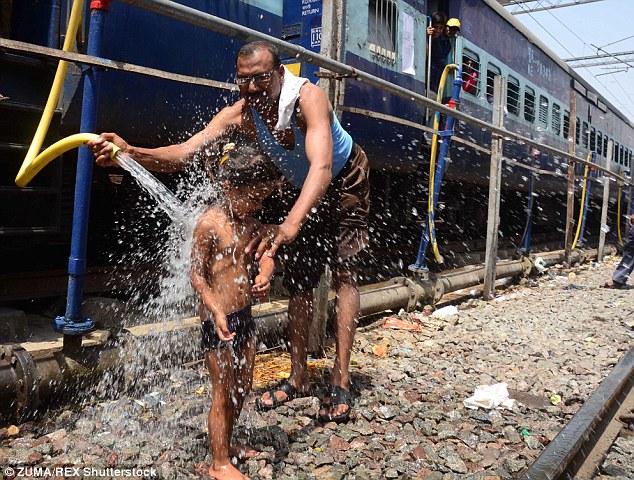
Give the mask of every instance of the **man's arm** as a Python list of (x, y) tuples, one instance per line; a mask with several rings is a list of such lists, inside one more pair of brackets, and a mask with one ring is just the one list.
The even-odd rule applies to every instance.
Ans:
[(108, 157), (113, 149), (111, 143), (117, 145), (123, 152), (137, 161), (143, 166), (149, 170), (160, 172), (174, 172), (182, 170), (191, 162), (195, 154), (224, 136), (233, 128), (241, 125), (242, 106), (243, 100), (225, 108), (218, 113), (205, 128), (181, 144), (155, 148), (143, 148), (130, 145), (117, 135), (113, 133), (102, 133), (99, 138), (87, 143), (88, 148), (92, 149), (97, 163), (104, 167), (117, 165)]

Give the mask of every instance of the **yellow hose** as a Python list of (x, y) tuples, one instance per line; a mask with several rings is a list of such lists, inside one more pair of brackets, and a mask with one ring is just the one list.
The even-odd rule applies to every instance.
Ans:
[[(67, 151), (80, 146), (91, 140), (98, 138), (98, 135), (91, 133), (79, 133), (67, 137), (51, 145), (30, 162), (24, 165), (17, 177), (15, 182), (18, 187), (25, 187), (39, 171), (60, 155)], [(109, 155), (113, 160), (120, 149), (113, 144), (113, 152)]]
[[(572, 244), (572, 248), (573, 250), (576, 246), (580, 234), (583, 217), (583, 213), (584, 209), (586, 192), (587, 186), (587, 182), (589, 170), (589, 166), (590, 165), (586, 164), (584, 172), (584, 179), (581, 199), (579, 217), (575, 237)], [(592, 153), (588, 153), (587, 160), (589, 163), (592, 157)]]
[[(69, 65), (68, 62), (61, 60), (58, 65), (51, 90), (39, 124), (29, 149), (18, 174), (16, 178), (16, 184), (21, 187), (27, 184), (32, 178), (47, 162), (35, 171), (26, 181), (18, 179), (24, 179), (26, 169), (33, 170), (30, 165), (34, 160), (40, 150), (49, 128), (54, 113), (57, 106)], [(84, 0), (75, 0), (73, 4), (63, 47), (63, 51), (70, 51), (73, 46), (81, 19), (84, 4)]]
[[(429, 186), (428, 201), (428, 228), (433, 252), (438, 264), (444, 263), (444, 260), (439, 251), (435, 235), (431, 234), (434, 230), (434, 222), (433, 218), (434, 210), (433, 200), (434, 196), (435, 167), (438, 150), (437, 146), (438, 142), (438, 133), (441, 113), (437, 111), (434, 116), (432, 143), (431, 147), (430, 160)], [(437, 103), (442, 103), (443, 94), (447, 76), (449, 71), (458, 69), (458, 64), (448, 64), (444, 69), (439, 84), (436, 100)]]

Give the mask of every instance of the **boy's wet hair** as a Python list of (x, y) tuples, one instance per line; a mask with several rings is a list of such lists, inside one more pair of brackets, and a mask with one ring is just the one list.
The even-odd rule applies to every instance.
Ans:
[(255, 187), (266, 184), (270, 184), (278, 182), (282, 175), (278, 169), (270, 159), (256, 145), (250, 144), (228, 144), (224, 147), (217, 175), (217, 180), (222, 183), (227, 182), (233, 187), (237, 188), (246, 187)]

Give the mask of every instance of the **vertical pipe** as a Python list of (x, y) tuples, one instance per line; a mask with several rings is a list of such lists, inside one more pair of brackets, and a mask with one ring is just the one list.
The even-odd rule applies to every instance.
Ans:
[[(603, 187), (603, 193), (601, 219), (599, 242), (598, 248), (597, 259), (598, 262), (602, 262), (604, 255), (604, 249), (607, 226), (607, 217), (608, 211), (609, 191), (610, 177), (605, 175), (603, 177), (604, 184)], [(608, 144), (608, 158), (613, 147), (611, 139)], [(611, 161), (606, 161), (606, 167), (609, 171), (611, 167)], [(620, 221), (617, 217), (617, 222)]]
[[(434, 178), (435, 182), (434, 189), (434, 211), (438, 202), (440, 190), (444, 174), (446, 163), (446, 159), (451, 142), (451, 135), (452, 135), (455, 122), (455, 118), (451, 116), (447, 116), (443, 138), (439, 154), (438, 164)], [(457, 68), (454, 75), (452, 96), (447, 105), (451, 108), (457, 109), (459, 108), (460, 100), (459, 100), (462, 82), (462, 72), (461, 68)]]
[[(495, 269), (497, 254), (501, 184), (501, 168), (503, 144), (501, 135), (492, 133), (488, 207), (487, 230), (485, 261), (485, 271), (483, 295), (484, 300), (490, 300), (493, 295), (495, 279)], [(504, 124), (504, 113), (506, 97), (504, 77), (497, 75), (494, 80), (494, 94), (493, 125), (501, 128)]]
[[(438, 161), (434, 172), (433, 197), (429, 200), (433, 203), (429, 214), (432, 219), (437, 204), (446, 162), (445, 160), (450, 145), (451, 135), (455, 121), (454, 117), (448, 116), (446, 121), (445, 130), (442, 135), (443, 141), (439, 154)], [(410, 271), (421, 273), (426, 273), (428, 269), (425, 264), (425, 257), (430, 241), (434, 238), (435, 232), (430, 230), (430, 221), (428, 220), (424, 225), (418, 252), (416, 263), (408, 267)], [(451, 98), (448, 104), (451, 108), (458, 109), (462, 82), (462, 70), (458, 68), (458, 73), (454, 79), (454, 84)], [(434, 114), (440, 117), (439, 111)], [(435, 134), (432, 142), (437, 139)]]
[(534, 197), (534, 172), (531, 170), (529, 170), (529, 183), (527, 203), (527, 211), (526, 226), (522, 244), (522, 250), (524, 255), (528, 255), (530, 251), (531, 238), (532, 230), (532, 216)]
[(51, 0), (51, 4), (48, 35), (47, 42), (47, 47), (58, 49), (60, 44), (60, 33), (61, 11), (61, 0)]
[[(575, 165), (574, 161), (568, 160), (567, 195), (566, 230), (565, 231), (565, 257), (564, 262), (566, 266), (570, 267), (574, 224), (574, 193)], [(575, 152), (576, 134), (576, 91), (571, 88), (570, 99), (570, 115), (569, 128), (568, 151), (573, 156)]]
[[(71, 335), (80, 335), (94, 329), (94, 322), (88, 318), (83, 318), (81, 310), (84, 290), (84, 279), (86, 271), (86, 252), (90, 198), (90, 190), (92, 181), (93, 157), (90, 151), (85, 146), (80, 148), (77, 169), (75, 190), (71, 249), (68, 267), (69, 276), (66, 311), (65, 316), (56, 318), (54, 327), (56, 331)], [(80, 128), (82, 132), (92, 132), (96, 129), (98, 84), (99, 73), (96, 67), (86, 67), (83, 72), (84, 82), (81, 124)], [(91, 4), (90, 25), (87, 54), (96, 57), (100, 56), (104, 25), (109, 1), (99, 2), (94, 0)]]

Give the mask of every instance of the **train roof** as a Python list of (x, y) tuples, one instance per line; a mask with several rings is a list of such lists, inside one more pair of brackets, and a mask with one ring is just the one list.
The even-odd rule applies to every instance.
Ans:
[(634, 123), (616, 107), (610, 102), (572, 68), (568, 65), (552, 50), (535, 35), (523, 24), (519, 21), (500, 4), (499, 0), (483, 0), (492, 8), (526, 37), (532, 43), (538, 47), (564, 70), (575, 80), (581, 84), (586, 89), (594, 94), (613, 112), (617, 115), (630, 126), (634, 128)]

